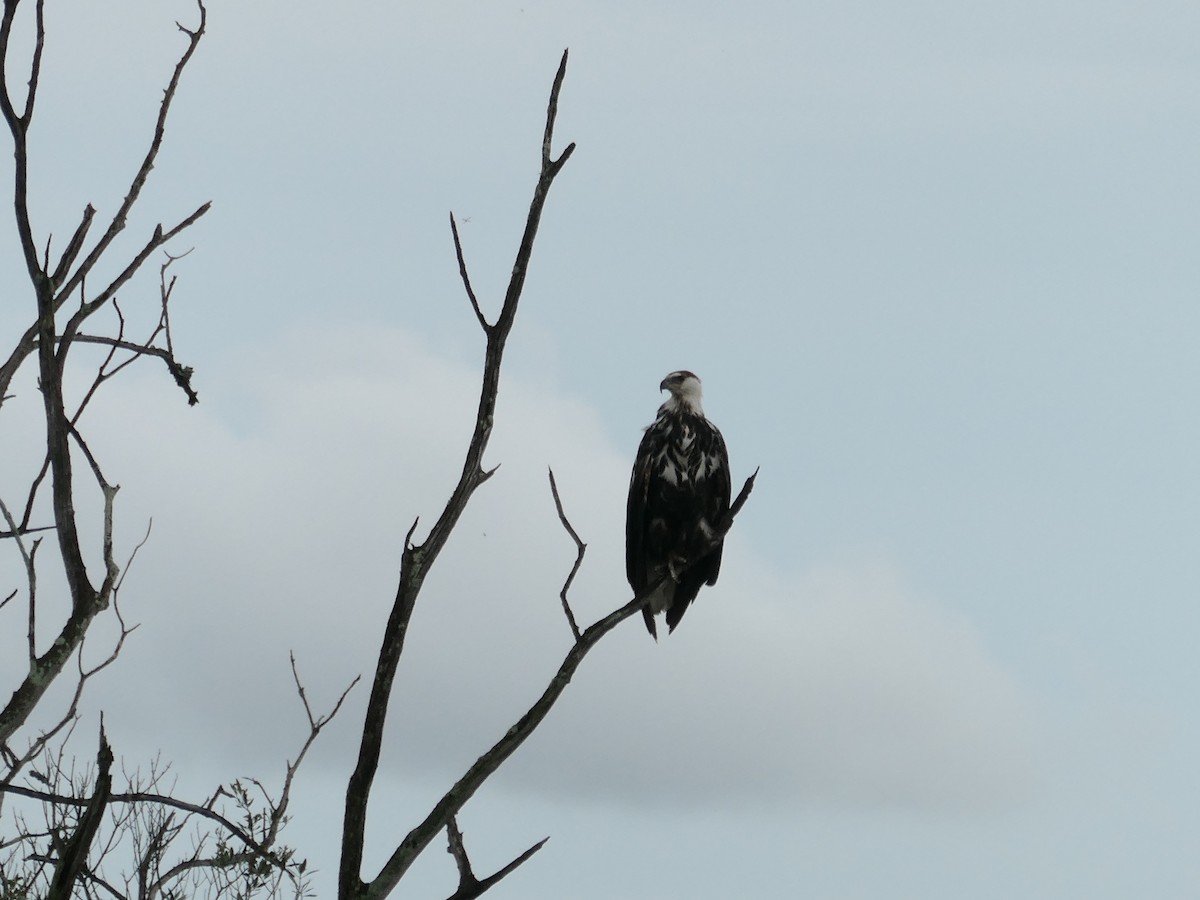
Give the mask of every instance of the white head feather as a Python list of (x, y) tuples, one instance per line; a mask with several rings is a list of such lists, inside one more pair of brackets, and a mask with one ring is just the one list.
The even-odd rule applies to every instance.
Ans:
[(663, 405), (662, 409), (683, 409), (698, 415), (704, 415), (701, 403), (702, 387), (700, 379), (692, 372), (685, 370), (680, 370), (670, 373), (660, 384), (660, 390), (668, 390), (671, 396)]

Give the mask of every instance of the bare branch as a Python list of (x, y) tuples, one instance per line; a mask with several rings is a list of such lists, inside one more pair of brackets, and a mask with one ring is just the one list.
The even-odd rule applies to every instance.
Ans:
[(329, 712), (322, 715), (314, 715), (298, 672), (294, 653), (289, 652), (289, 656), (294, 682), (309, 724), (309, 733), (294, 761), (287, 762), (284, 781), (279, 801), (274, 802), (267, 798), (268, 805), (271, 810), (269, 827), (263, 843), (269, 846), (274, 843), (284, 822), (290, 799), (290, 793), (295, 776), (311, 746), (315, 741), (324, 727), (337, 715), (349, 693), (360, 680), (361, 676), (356, 676), (343, 691)]
[[(83, 303), (70, 318), (64, 328), (59, 353), (63, 356), (83, 322), (112, 299), (120, 289), (137, 273), (152, 254), (207, 213), (211, 207), (211, 202), (206, 202), (168, 230), (164, 230), (161, 224), (157, 226), (151, 236), (124, 269), (93, 300)], [(65, 289), (58, 294), (55, 304), (55, 309), (59, 308), (69, 294)]]
[(545, 845), (549, 838), (544, 838), (525, 851), (515, 859), (493, 874), (481, 880), (474, 875), (466, 851), (461, 832), (458, 828), (456, 820), (452, 817), (447, 824), (448, 852), (454, 857), (460, 876), (458, 890), (447, 900), (472, 900), (480, 896), (529, 859)]
[(141, 540), (135, 545), (128, 558), (123, 568), (122, 573), (115, 586), (114, 593), (114, 608), (115, 606), (116, 592), (120, 589), (125, 579), (132, 567), (137, 555), (148, 542), (153, 526), (153, 519), (148, 520), (146, 531)]
[(26, 126), (31, 122), (39, 83), (41, 67), (45, 38), (44, 13), (44, 0), (37, 0), (35, 8), (35, 45), (30, 67), (30, 75), (25, 110), (22, 117)]
[[(87, 685), (92, 678), (115, 662), (120, 655), (128, 638), (137, 627), (127, 625), (121, 612), (114, 588), (111, 607), (119, 628), (119, 634), (105, 658), (89, 668), (85, 666), (84, 653), (86, 637), (80, 641), (79, 651), (76, 657), (77, 677), (72, 693), (65, 710), (53, 726), (40, 732), (36, 738), (30, 741), (26, 751), (19, 757), (10, 751), (4, 756), (9, 770), (0, 783), (0, 790), (6, 785), (11, 784), (20, 772), (47, 748), (63, 729), (67, 729), (67, 737), (63, 743), (64, 747), (78, 720), (78, 710)], [(134, 549), (126, 568), (127, 573), (138, 548)]]
[(74, 425), (70, 424), (70, 434), (84, 455), (92, 471), (94, 477), (102, 490), (110, 486), (105, 479), (97, 461), (81, 435)]
[(52, 285), (57, 286), (65, 276), (70, 267), (74, 264), (83, 245), (97, 210), (89, 203), (85, 209), (79, 225), (69, 241), (57, 266), (50, 277)]
[[(22, 533), (7, 506), (0, 499), (0, 513), (9, 527), (10, 532), (15, 540), (26, 571), (26, 580), (29, 600), (28, 605), (28, 629), (27, 634), (28, 658), (31, 668), (36, 659), (36, 602), (37, 586), (35, 556), (40, 540), (34, 542), (32, 548), (27, 548), (22, 538)], [(16, 594), (15, 589), (5, 603)]]
[(176, 383), (187, 396), (189, 405), (195, 405), (199, 399), (197, 394), (190, 384), (194, 371), (192, 367), (179, 365), (170, 350), (101, 335), (76, 334), (71, 340), (76, 343), (84, 343), (100, 345), (131, 352), (136, 356), (146, 356), (158, 358), (163, 361)]
[[(44, 281), (44, 275), (40, 267), (28, 210), (27, 179), (28, 165), (27, 136), (32, 108), (33, 89), (36, 85), (37, 68), (40, 64), (40, 49), (35, 49), (34, 63), (31, 68), (24, 112), (18, 113), (14, 106), (6, 67), (0, 67), (0, 112), (8, 125), (13, 139), (14, 151), (14, 186), (13, 205), (18, 234), (28, 273), (35, 288)], [(16, 2), (5, 2), (0, 24), (0, 60), (7, 62), (9, 58), (9, 47), (13, 24), (18, 5)], [(41, 17), (39, 13), (38, 18), (39, 46), (41, 42)], [(40, 13), (41, 0), (37, 5)]]
[[(96, 211), (88, 206), (53, 272), (49, 274), (49, 244), (43, 262), (35, 245), (27, 201), (28, 173), (27, 137), (40, 70), (44, 30), (41, 0), (37, 0), (35, 45), (24, 111), (18, 113), (13, 103), (8, 65), (0, 65), (0, 110), (13, 138), (14, 164), (13, 214), (36, 303), (36, 316), (0, 367), (0, 397), (8, 396), (8, 386), (25, 359), (36, 351), (39, 384), (45, 413), (47, 451), (44, 465), (31, 484), (25, 515), (13, 534), (27, 531), (40, 483), (49, 475), (54, 528), (71, 599), (71, 612), (44, 654), (31, 660), (29, 673), (0, 710), (0, 743), (6, 742), (27, 717), (78, 647), (96, 615), (106, 607), (120, 570), (112, 559), (112, 489), (103, 483), (99, 467), (75, 427), (76, 416), (68, 419), (63, 396), (63, 383), (68, 350), (86, 319), (111, 300), (154, 251), (193, 223), (209, 209), (205, 203), (168, 230), (159, 225), (144, 246), (95, 299), (82, 301), (60, 332), (56, 316), (77, 288), (81, 292), (87, 276), (123, 229), (159, 154), (170, 109), (183, 73), (205, 31), (206, 11), (203, 0), (197, 0), (200, 24), (193, 30), (180, 27), (189, 40), (175, 67), (158, 108), (153, 136), (125, 197), (104, 234), (78, 263)], [(104, 554), (105, 576), (99, 588), (91, 581), (74, 511), (76, 489), (70, 443), (73, 439), (87, 458), (105, 496)], [(0, 13), (0, 62), (8, 64), (17, 1), (6, 0)], [(173, 356), (164, 360), (193, 403), (196, 397), (188, 382), (190, 371), (173, 363)], [(124, 349), (121, 335), (107, 342), (111, 350)], [(157, 355), (152, 348), (143, 348), (142, 355)], [(106, 343), (95, 335), (94, 342)]]
[[(363, 881), (361, 871), (368, 799), (379, 761), (391, 689), (415, 604), (428, 570), (436, 560), (476, 488), (496, 469), (487, 470), (481, 465), (491, 434), (505, 344), (514, 321), (542, 213), (552, 182), (575, 146), (571, 144), (558, 160), (549, 160), (547, 148), (552, 140), (554, 120), (568, 56), (564, 53), (552, 88), (543, 143), (542, 164), (501, 312), (495, 323), (485, 327), (487, 341), (480, 397), (474, 429), (459, 480), (436, 523), (422, 544), (412, 544), (412, 530), (405, 541), (396, 597), (385, 630), (365, 716), (358, 760), (347, 787), (339, 878), (339, 900), (386, 896), (394, 886), (400, 874), (384, 870), (370, 885)], [(481, 319), (482, 314), (476, 301), (473, 305)], [(433, 837), (425, 835), (422, 847)], [(433, 833), (444, 827), (444, 820)]]
[[(562, 600), (576, 639), (546, 688), (524, 715), (453, 785), (422, 821), (405, 836), (373, 880), (364, 883), (361, 872), (366, 806), (378, 761), (388, 698), (411, 615), (424, 578), (474, 490), (487, 474), (480, 464), (490, 436), (504, 345), (515, 317), (545, 199), (554, 177), (574, 150), (571, 144), (556, 161), (550, 154), (559, 93), (568, 59), (565, 52), (551, 92), (542, 151), (542, 168), (502, 310), (495, 323), (485, 329), (488, 337), (479, 410), (459, 483), (423, 545), (412, 544), (412, 529), (406, 538), (397, 597), (385, 631), (364, 726), (358, 765), (348, 784), (339, 885), (340, 900), (386, 897), (395, 887), (416, 858), (444, 827), (460, 873), (458, 900), (483, 893), (471, 870), (454, 817), (477, 790), (543, 721), (590, 650), (620, 622), (642, 609), (659, 585), (652, 586), (581, 633), (575, 623), (563, 590)], [(712, 546), (724, 536), (754, 485), (751, 476), (721, 527), (713, 531)], [(567, 520), (551, 473), (551, 485), (561, 520), (575, 541), (581, 559), (584, 546)], [(539, 844), (506, 868), (510, 871), (538, 850)]]
[(478, 879), (474, 876), (468, 856), (465, 849), (461, 832), (458, 827), (456, 818), (452, 816), (446, 826), (448, 845), (448, 851), (454, 858), (459, 874), (459, 889), (455, 896), (466, 888), (478, 884)]
[[(58, 306), (78, 287), (124, 228), (129, 214), (136, 202), (153, 168), (162, 145), (168, 116), (184, 71), (194, 54), (205, 32), (207, 15), (203, 0), (197, 0), (199, 23), (193, 31), (178, 25), (179, 30), (188, 37), (187, 46), (178, 60), (163, 94), (148, 150), (132, 180), (126, 195), (105, 232), (72, 275), (65, 280), (58, 293)], [(209, 204), (205, 204), (164, 237), (160, 227), (156, 233), (157, 242), (152, 238), (150, 247), (138, 256), (143, 259), (166, 239), (189, 225), (207, 211)], [(123, 272), (106, 293), (114, 291), (130, 277)]]
[[(168, 282), (165, 274), (172, 264), (190, 253), (190, 249), (185, 254), (173, 255), (165, 253), (166, 259), (160, 268), (160, 297), (161, 307), (158, 321), (148, 337), (140, 342), (125, 340), (125, 320), (116, 298), (112, 298), (112, 306), (118, 317), (117, 336), (74, 334), (70, 343), (88, 343), (109, 347), (109, 353), (99, 367), (92, 384), (80, 402), (71, 421), (77, 423), (84, 410), (102, 384), (144, 355), (161, 358), (172, 376), (188, 398), (189, 406), (198, 403), (198, 396), (190, 384), (194, 371), (191, 367), (181, 365), (174, 356), (169, 317), (169, 302), (175, 283), (174, 277)], [(126, 351), (131, 355), (110, 368), (118, 350)], [(167, 348), (155, 346), (155, 342), (161, 333), (165, 337)], [(65, 343), (65, 338), (60, 340), (60, 345)]]
[[(734, 520), (748, 499), (753, 489), (760, 467), (756, 467), (755, 471), (748, 477), (739, 493), (731, 505), (725, 517), (715, 533), (722, 540), (731, 528)], [(702, 552), (706, 554), (710, 550), (706, 549)]]
[[(262, 845), (232, 821), (209, 806), (197, 804), (154, 792), (133, 791), (109, 795), (108, 802), (112, 804), (152, 803), (184, 811), (204, 818), (216, 823), (261, 858), (277, 866), (282, 866), (266, 846)], [(0, 784), (0, 793), (7, 793), (38, 800), (60, 806), (85, 807), (90, 801), (82, 798), (29, 788), (13, 784)]]
[(21, 535), (35, 534), (54, 530), (54, 526), (25, 527), (18, 525), (17, 531), (7, 530), (0, 531), (0, 539), (10, 539), (16, 536)]
[[(464, 805), (484, 783), (540, 725), (570, 682), (582, 661), (596, 644), (617, 625), (642, 609), (664, 579), (659, 579), (622, 606), (587, 628), (569, 650), (541, 696), (527, 711), (446, 793), (421, 823), (411, 830), (391, 856), (372, 885), (372, 896), (385, 896), (395, 885), (430, 841)], [(726, 516), (704, 547), (699, 548), (684, 570), (702, 559), (724, 539), (751, 493), (758, 469), (746, 481)]]
[(450, 213), (450, 222), (457, 260), (461, 279), (477, 319), (485, 334), (490, 332), (492, 326), (487, 321), (481, 309), (471, 284), (465, 261), (464, 254), (454, 214)]
[[(184, 70), (191, 59), (205, 31), (206, 11), (202, 0), (196, 0), (201, 22), (196, 29), (179, 28), (189, 39), (163, 95), (150, 145), (122, 203), (105, 232), (72, 274), (68, 274), (79, 255), (95, 214), (95, 209), (89, 206), (52, 275), (48, 275), (38, 261), (27, 205), (27, 171), (26, 132), (29, 124), (13, 108), (4, 72), (0, 71), (0, 109), (13, 135), (15, 162), (14, 210), (19, 235), (31, 281), (44, 302), (39, 305), (39, 322), (50, 308), (56, 313), (77, 289), (124, 228), (129, 214), (140, 195), (160, 151), (168, 115)], [(168, 230), (159, 225), (143, 247), (109, 285), (92, 302), (83, 304), (63, 330), (64, 343), (60, 349), (63, 354), (83, 321), (109, 301), (122, 286), (130, 280), (152, 253), (195, 222), (208, 211), (210, 204), (206, 203)], [(36, 348), (40, 325), (36, 323), (26, 330), (0, 368), (0, 398), (7, 398), (7, 388), (21, 364)], [(6, 59), (16, 3), (5, 3), (0, 25), (0, 59)]]
[(99, 750), (97, 756), (98, 773), (92, 798), (88, 801), (78, 826), (63, 850), (56, 866), (47, 900), (70, 900), (75, 883), (84, 869), (88, 852), (100, 823), (111, 794), (111, 767), (113, 760), (112, 750), (107, 741), (101, 720)]
[(25, 330), (17, 341), (8, 357), (0, 367), (0, 407), (8, 400), (14, 396), (7, 391), (20, 367), (33, 351), (36, 345), (37, 326), (36, 322)]
[[(167, 350), (173, 357), (174, 351), (169, 313), (169, 303), (178, 277), (173, 275), (168, 283), (166, 276), (168, 270), (178, 260), (190, 255), (192, 248), (190, 249), (182, 253), (174, 255), (166, 253), (166, 259), (160, 268), (160, 286), (161, 312), (159, 328), (163, 331), (165, 337)], [(155, 333), (146, 343), (150, 343), (157, 334), (158, 328)]]
[[(105, 484), (97, 466), (94, 472), (100, 482), (104, 498), (103, 537), (102, 547), (105, 566), (105, 579), (99, 592), (87, 585), (92, 594), (81, 599), (78, 593), (72, 592), (75, 603), (72, 612), (45, 653), (30, 660), (29, 671), (0, 714), (0, 743), (6, 742), (24, 722), (71, 656), (81, 645), (93, 619), (109, 605), (121, 570), (113, 558), (113, 515), (116, 487)], [(64, 508), (60, 508), (56, 490), (55, 505), (60, 544), (64, 539), (62, 521), (67, 520), (74, 524), (72, 494), (67, 495)]]
[(559, 519), (568, 534), (575, 543), (577, 550), (577, 556), (570, 572), (560, 592), (560, 599), (574, 638), (578, 641), (582, 637), (568, 600), (568, 592), (575, 577), (582, 564), (586, 550), (586, 546), (568, 520), (565, 514), (552, 469), (549, 469), (549, 478), (552, 494)]
[(559, 96), (566, 72), (569, 50), (565, 49), (555, 76), (548, 105), (546, 121), (542, 147), (542, 162), (543, 170), (551, 170), (555, 172), (563, 165), (576, 148), (574, 143), (569, 144), (557, 160), (552, 160), (551, 157), (554, 126), (556, 122)]
[[(89, 387), (76, 407), (75, 411), (70, 420), (71, 429), (76, 428), (83, 413), (101, 386), (113, 374), (107, 371), (117, 353), (117, 347), (111, 345), (105, 357), (98, 367)], [(120, 307), (115, 298), (112, 302), (112, 306), (117, 318), (117, 330), (115, 340), (120, 341), (124, 339), (125, 331), (125, 319)], [(118, 371), (123, 366), (117, 366)]]

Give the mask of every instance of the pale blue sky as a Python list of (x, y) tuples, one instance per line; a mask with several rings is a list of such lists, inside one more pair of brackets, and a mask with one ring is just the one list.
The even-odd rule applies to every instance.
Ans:
[[(210, 0), (210, 32), (188, 72), (134, 237), (211, 199), (214, 210), (186, 237), (174, 318), (177, 351), (196, 370), (202, 405), (192, 411), (151, 365), (114, 387), (93, 429), (121, 491), (127, 547), (153, 514), (155, 531), (128, 586), (127, 611), (143, 623), (121, 668), (96, 688), (114, 745), (134, 761), (160, 748), (191, 785), (276, 772), (303, 724), (288, 686), (287, 649), (295, 648), (313, 694), (330, 700), (353, 674), (370, 672), (407, 525), (434, 517), (455, 475), (472, 413), (481, 338), (459, 286), (445, 217), (455, 210), (484, 307), (496, 309), (534, 183), (546, 95), (562, 48), (572, 50), (557, 135), (579, 146), (552, 192), (506, 369), (492, 462), (501, 462), (424, 597), (402, 678), (380, 799), (371, 814), (379, 849), (402, 835), (458, 772), (511, 724), (567, 647), (556, 591), (572, 560), (542, 480), (552, 464), (590, 554), (577, 593), (586, 618), (622, 603), (621, 525), (627, 470), (665, 372), (687, 366), (704, 378), (707, 411), (724, 431), (739, 477), (762, 465), (757, 491), (732, 537), (720, 584), (705, 591), (679, 632), (654, 647), (632, 622), (598, 650), (545, 728), (468, 808), (462, 824), (483, 871), (550, 833), (550, 844), (491, 896), (599, 900), (800, 896), (832, 900), (1192, 897), (1200, 884), (1197, 679), (1200, 418), (1196, 413), (1200, 272), (1200, 7), (1179, 2), (847, 3), (493, 2), (323, 4)], [(52, 4), (33, 199), (40, 229), (65, 237), (86, 201), (111, 212), (136, 161), (189, 4)], [(307, 764), (291, 839), (330, 877), (363, 689)], [(435, 846), (400, 897), (450, 894), (452, 862)], [(28, 299), (17, 295), (0, 307), (5, 332), (28, 318)], [(11, 285), (21, 276), (6, 223), (0, 269)], [(150, 280), (121, 298), (128, 310), (155, 291)]]

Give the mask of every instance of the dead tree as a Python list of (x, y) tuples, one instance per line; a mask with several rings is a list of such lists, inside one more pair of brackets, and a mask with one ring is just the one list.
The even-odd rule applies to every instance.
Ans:
[[(190, 369), (176, 359), (169, 314), (174, 281), (167, 245), (208, 211), (207, 202), (172, 224), (155, 226), (123, 263), (112, 264), (116, 246), (155, 163), (181, 79), (205, 31), (204, 0), (196, 0), (198, 24), (179, 27), (186, 43), (162, 96), (149, 145), (121, 203), (96, 237), (97, 210), (88, 204), (61, 251), (34, 230), (30, 217), (28, 136), (36, 102), (45, 36), (42, 0), (33, 0), (33, 34), (22, 80), (12, 41), (19, 0), (4, 0), (0, 29), (0, 110), (12, 136), (14, 155), (13, 212), (32, 299), (30, 321), (0, 363), (0, 409), (26, 400), (16, 376), (27, 365), (36, 371), (45, 428), (45, 457), (31, 470), (27, 490), (18, 498), (0, 498), (0, 542), (17, 555), (25, 573), (23, 586), (0, 594), (0, 616), (26, 611), (25, 670), (0, 713), (0, 816), (15, 797), (40, 804), (41, 822), (13, 810), (14, 834), (0, 834), (0, 892), (7, 896), (153, 898), (191, 894), (247, 897), (305, 888), (305, 863), (280, 842), (294, 776), (309, 747), (340, 707), (345, 691), (328, 715), (313, 713), (293, 661), (296, 688), (308, 720), (308, 733), (275, 793), (256, 780), (231, 781), (195, 803), (166, 794), (161, 767), (128, 777), (124, 790), (114, 785), (113, 752), (101, 727), (95, 769), (76, 772), (67, 748), (84, 690), (95, 675), (116, 660), (131, 631), (118, 608), (122, 581), (138, 547), (120, 562), (114, 526), (117, 490), (86, 442), (84, 414), (96, 393), (137, 359), (161, 362), (192, 405), (198, 400)], [(575, 148), (552, 155), (555, 118), (568, 59), (564, 52), (551, 91), (542, 143), (540, 171), (510, 281), (497, 316), (490, 322), (471, 284), (456, 223), (450, 222), (461, 281), (486, 342), (479, 404), (461, 475), (439, 517), (420, 544), (415, 520), (403, 543), (398, 591), (384, 631), (364, 720), (357, 763), (347, 785), (338, 887), (340, 900), (375, 900), (391, 893), (420, 853), (444, 830), (460, 879), (452, 900), (479, 897), (540, 850), (543, 839), (489, 875), (476, 876), (456, 821), (459, 811), (544, 720), (591, 649), (618, 624), (639, 611), (657, 584), (582, 630), (572, 611), (567, 591), (586, 549), (568, 520), (551, 474), (551, 492), (561, 523), (576, 543), (577, 554), (560, 596), (572, 640), (563, 660), (527, 711), (456, 781), (413, 828), (398, 841), (380, 871), (367, 881), (362, 873), (367, 807), (380, 759), (387, 708), (407, 632), (425, 577), (436, 562), (474, 492), (496, 472), (483, 466), (492, 429), (505, 345), (515, 319), (548, 191)], [(145, 336), (133, 336), (117, 298), (151, 258), (163, 253), (154, 316)], [(60, 621), (49, 616), (37, 579), (47, 537), (56, 548), (68, 595)], [(101, 661), (88, 668), (79, 650), (101, 615), (115, 620), (117, 636)], [(100, 350), (82, 391), (68, 392), (66, 374), (88, 364), (80, 347)], [(52, 715), (44, 706), (50, 685), (70, 684), (66, 708)], [(752, 475), (712, 539), (722, 539), (752, 489)], [(90, 490), (100, 501), (101, 513), (89, 522), (80, 501)], [(96, 287), (102, 259), (115, 274)]]
[[(163, 292), (160, 320), (147, 341), (129, 340), (116, 297), (144, 264), (209, 210), (206, 202), (170, 227), (158, 224), (116, 276), (94, 293), (86, 293), (87, 279), (124, 229), (161, 149), (165, 127), (181, 78), (204, 33), (205, 11), (200, 2), (200, 24), (192, 30), (179, 26), (188, 41), (164, 93), (149, 147), (129, 186), (128, 193), (98, 238), (87, 245), (97, 211), (88, 203), (62, 252), (54, 256), (50, 235), (43, 241), (34, 234), (30, 213), (28, 136), (35, 109), (45, 37), (42, 0), (36, 0), (34, 43), (23, 102), (14, 97), (12, 31), (20, 0), (5, 0), (0, 29), (0, 110), (12, 136), (14, 161), (13, 214), (34, 302), (33, 320), (0, 366), (0, 403), (12, 402), (9, 390), (21, 366), (33, 355), (43, 402), (47, 453), (20, 508), (4, 508), (7, 537), (20, 543), (38, 530), (53, 530), (71, 600), (71, 611), (42, 652), (34, 627), (37, 599), (31, 584), (29, 602), (28, 673), (0, 712), (0, 744), (11, 740), (77, 650), (95, 618), (111, 606), (121, 573), (113, 545), (113, 509), (117, 487), (108, 481), (83, 436), (79, 421), (100, 386), (135, 358), (148, 355), (163, 359), (192, 404), (196, 401), (189, 369), (177, 363), (171, 346), (168, 308), (169, 290)], [(72, 446), (86, 462), (104, 505), (101, 539), (102, 570), (96, 573), (85, 562), (85, 549), (75, 511), (77, 486)], [(84, 396), (69, 410), (63, 381), (72, 348), (83, 341), (107, 347), (109, 351)], [(43, 529), (33, 518), (44, 513), (38, 501), (48, 489), (51, 524)], [(28, 570), (32, 570), (37, 540), (28, 551), (21, 550)], [(100, 312), (116, 312), (117, 323), (101, 322)]]
[[(101, 724), (95, 769), (77, 769), (66, 747), (78, 721), (80, 700), (93, 677), (116, 660), (133, 628), (122, 617), (119, 604), (122, 581), (138, 546), (120, 561), (114, 522), (118, 488), (88, 445), (85, 413), (100, 390), (132, 363), (146, 358), (164, 366), (191, 405), (197, 402), (192, 370), (176, 358), (169, 308), (176, 281), (170, 269), (183, 253), (170, 254), (167, 247), (210, 209), (206, 202), (172, 223), (154, 225), (125, 252), (119, 244), (163, 147), (166, 125), (185, 72), (206, 30), (204, 0), (195, 0), (195, 24), (178, 26), (184, 45), (164, 89), (144, 153), (117, 208), (105, 220), (87, 203), (64, 245), (36, 232), (32, 218), (29, 135), (37, 105), (46, 36), (43, 0), (5, 0), (0, 15), (0, 111), (13, 142), (12, 213), (28, 283), (29, 323), (0, 354), (0, 416), (40, 397), (45, 455), (31, 462), (20, 496), (0, 497), (0, 549), (13, 553), (24, 572), (23, 586), (0, 588), (1, 631), (16, 640), (9, 659), (22, 659), (24, 671), (6, 689), (0, 713), (0, 896), (159, 898), (198, 883), (209, 895), (273, 893), (284, 883), (303, 890), (304, 864), (279, 842), (296, 768), (334, 712), (320, 716), (311, 711), (297, 675), (296, 685), (310, 728), (276, 792), (251, 779), (217, 787), (207, 799), (192, 803), (160, 792), (164, 771), (152, 763), (147, 773), (127, 775), (124, 791), (114, 784), (113, 754)], [(85, 665), (82, 649), (95, 624), (111, 617), (116, 635), (97, 663)], [(149, 313), (137, 301), (136, 277), (153, 258), (162, 259)], [(67, 598), (42, 589), (38, 574), (49, 568), (62, 573)], [(62, 708), (47, 708), (51, 687), (67, 696)], [(126, 290), (135, 295), (129, 320), (117, 297)], [(23, 5), (30, 34), (14, 35)], [(36, 389), (19, 375), (29, 368), (36, 376)], [(6, 304), (20, 295), (15, 285), (4, 294)], [(5, 455), (9, 475), (21, 464)], [(98, 498), (100, 515), (86, 513)]]
[[(471, 283), (456, 223), (451, 215), (450, 224), (462, 285), (486, 340), (480, 399), (461, 475), (438, 519), (420, 544), (413, 541), (419, 522), (415, 519), (405, 538), (396, 597), (384, 633), (362, 730), (358, 761), (347, 785), (339, 879), (339, 900), (380, 900), (391, 893), (421, 853), (443, 829), (459, 873), (459, 886), (450, 900), (477, 898), (539, 851), (548, 839), (537, 842), (488, 877), (475, 876), (455, 817), (470, 798), (542, 723), (591, 649), (619, 623), (640, 610), (659, 582), (581, 632), (571, 608), (567, 592), (587, 549), (567, 518), (551, 471), (550, 487), (559, 519), (577, 546), (577, 555), (559, 597), (574, 641), (543, 692), (513, 726), (456, 781), (426, 815), (397, 844), (378, 873), (368, 881), (361, 876), (367, 807), (374, 777), (379, 764), (388, 705), (409, 624), (425, 578), (439, 556), (475, 490), (495, 473), (496, 467), (484, 468), (484, 457), (492, 430), (505, 344), (515, 320), (542, 214), (551, 186), (576, 147), (572, 142), (555, 158), (552, 151), (558, 103), (569, 57), (564, 52), (551, 88), (541, 148), (541, 164), (523, 234), (499, 315), (489, 322)], [(724, 537), (749, 495), (755, 478), (750, 476), (711, 541), (695, 558), (701, 558)]]

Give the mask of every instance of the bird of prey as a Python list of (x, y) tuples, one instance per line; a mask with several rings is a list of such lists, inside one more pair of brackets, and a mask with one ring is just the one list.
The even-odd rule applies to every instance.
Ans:
[(673, 631), (703, 585), (717, 582), (722, 555), (722, 543), (715, 532), (729, 508), (731, 487), (728, 453), (720, 431), (705, 417), (701, 404), (701, 381), (693, 372), (683, 370), (670, 373), (659, 386), (671, 394), (642, 438), (632, 472), (627, 505), (626, 542), (627, 578), (636, 596), (658, 583), (643, 613), (649, 633), (657, 639), (654, 615), (665, 612), (669, 631)]

